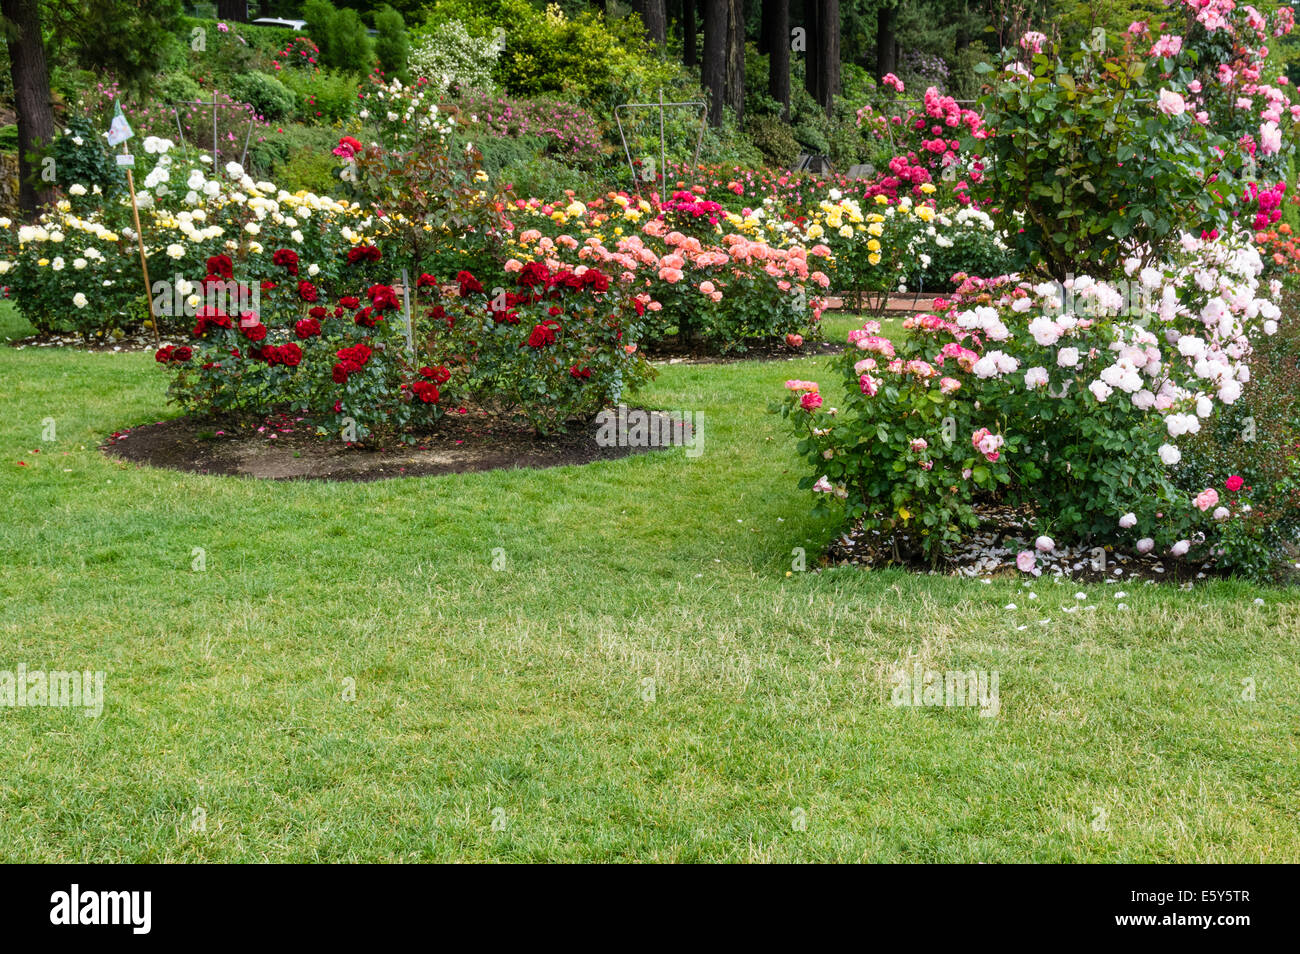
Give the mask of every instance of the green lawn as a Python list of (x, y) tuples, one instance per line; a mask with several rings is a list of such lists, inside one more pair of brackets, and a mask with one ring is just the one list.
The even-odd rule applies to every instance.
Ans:
[[(669, 366), (643, 398), (655, 406), (705, 413), (704, 455), (689, 460), (680, 449), (589, 466), (352, 484), (264, 483), (136, 468), (104, 458), (96, 446), (110, 431), (171, 415), (152, 356), (0, 349), (0, 488), (9, 513), (0, 530), (0, 668), (106, 670), (105, 711), (97, 720), (70, 709), (0, 709), (0, 861), (712, 860), (1045, 861), (1293, 861), (1300, 856), (1300, 594), (1221, 582), (1195, 588), (1132, 587), (1121, 612), (1112, 587), (1085, 587), (1095, 611), (1064, 614), (1078, 587), (1038, 582), (1034, 601), (1019, 585), (846, 569), (788, 574), (795, 546), (814, 557), (834, 529), (809, 519), (791, 441), (765, 407), (787, 376), (823, 376), (821, 361)], [(997, 670), (1001, 712), (891, 706), (889, 673), (917, 661), (929, 668)], [(41, 442), (43, 420), (55, 418), (58, 442)], [(16, 334), (13, 316), (0, 321), (0, 339)], [(192, 571), (195, 547), (204, 550), (206, 571)]]

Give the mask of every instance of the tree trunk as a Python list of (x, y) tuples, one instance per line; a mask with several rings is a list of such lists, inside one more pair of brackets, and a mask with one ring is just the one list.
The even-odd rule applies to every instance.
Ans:
[(666, 13), (665, 0), (632, 0), (632, 8), (641, 18), (648, 38), (662, 48), (666, 45)]
[(819, 0), (803, 0), (805, 36), (805, 71), (804, 84), (807, 91), (816, 101), (821, 102), (819, 90), (821, 47)]
[(47, 64), (43, 47), (39, 0), (0, 0), (0, 10), (10, 29), (8, 48), (17, 120), (19, 159), (19, 202), (25, 217), (34, 218), (42, 205), (53, 201), (52, 190), (39, 181), (38, 170), (31, 163), (34, 153), (46, 146), (53, 140), (55, 130)]
[(246, 22), (248, 18), (248, 0), (217, 0), (217, 12), (219, 20)]
[(682, 14), (681, 23), (683, 39), (683, 62), (686, 67), (696, 66), (697, 60), (696, 5), (696, 0), (682, 0)]
[(717, 129), (722, 126), (725, 87), (728, 14), (728, 0), (702, 0), (703, 8), (704, 43), (701, 82), (709, 97), (709, 124)]
[(829, 117), (833, 108), (834, 98), (840, 91), (840, 7), (839, 0), (818, 0), (818, 19), (821, 29), (819, 62), (818, 99)]
[(790, 102), (790, 52), (789, 0), (763, 0), (763, 20), (765, 32), (769, 34), (769, 95), (783, 105), (782, 119), (788, 121)]
[(728, 0), (728, 21), (725, 94), (727, 105), (731, 106), (736, 115), (738, 123), (743, 121), (745, 85), (745, 21), (744, 0)]
[(888, 73), (897, 73), (896, 46), (896, 31), (898, 12), (896, 5), (879, 9), (877, 24), (877, 58), (876, 79), (881, 79)]

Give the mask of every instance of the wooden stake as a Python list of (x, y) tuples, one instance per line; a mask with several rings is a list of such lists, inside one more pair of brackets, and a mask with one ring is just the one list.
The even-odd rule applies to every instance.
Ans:
[[(160, 335), (157, 318), (154, 312), (153, 305), (152, 288), (147, 268), (147, 261), (138, 208), (136, 193), (134, 188), (132, 168), (128, 166), (126, 170), (133, 211), (133, 220), (139, 248), (141, 264), (150, 316), (156, 343), (160, 343)], [(127, 148), (124, 142), (123, 147), (123, 154), (127, 154)]]

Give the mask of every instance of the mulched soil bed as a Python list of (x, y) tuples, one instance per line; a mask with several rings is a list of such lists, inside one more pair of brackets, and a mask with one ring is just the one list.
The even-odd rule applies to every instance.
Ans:
[[(274, 416), (260, 425), (208, 418), (184, 417), (116, 432), (101, 446), (105, 453), (139, 464), (205, 474), (242, 476), (279, 480), (324, 479), (335, 481), (360, 481), (514, 468), (542, 468), (614, 459), (661, 448), (616, 446), (602, 447), (596, 441), (598, 422), (574, 426), (569, 433), (544, 438), (480, 412), (463, 415), (450, 414), (441, 421), (438, 432), (422, 437), (414, 447), (398, 443), (384, 448), (357, 447), (318, 437), (314, 428), (300, 418)], [(689, 425), (674, 425), (674, 432), (689, 440)]]
[[(1228, 575), (1211, 561), (1201, 562), (1175, 559), (1159, 552), (1144, 554), (1106, 546), (1102, 560), (1092, 546), (1059, 544), (1051, 553), (1037, 553), (1040, 576), (1018, 570), (1015, 558), (1020, 551), (1034, 549), (1034, 537), (1029, 528), (1030, 513), (1003, 506), (987, 505), (977, 508), (982, 529), (954, 548), (952, 555), (933, 569), (921, 553), (918, 539), (906, 531), (888, 537), (877, 531), (866, 531), (859, 525), (832, 541), (823, 559), (826, 565), (853, 565), (871, 568), (896, 567), (988, 580), (1014, 578), (1114, 584), (1177, 583), (1187, 589), (1204, 580)], [(1290, 575), (1300, 578), (1298, 563)]]

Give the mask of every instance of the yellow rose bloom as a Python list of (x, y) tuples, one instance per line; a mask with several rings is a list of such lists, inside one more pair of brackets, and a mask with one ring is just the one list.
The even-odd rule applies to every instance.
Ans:
[(879, 252), (881, 249), (881, 244), (879, 240), (874, 237), (867, 242), (867, 248), (872, 252)]
[(881, 255), (877, 252), (873, 252), (868, 256), (868, 260), (870, 264), (874, 266), (879, 264), (881, 260)]

